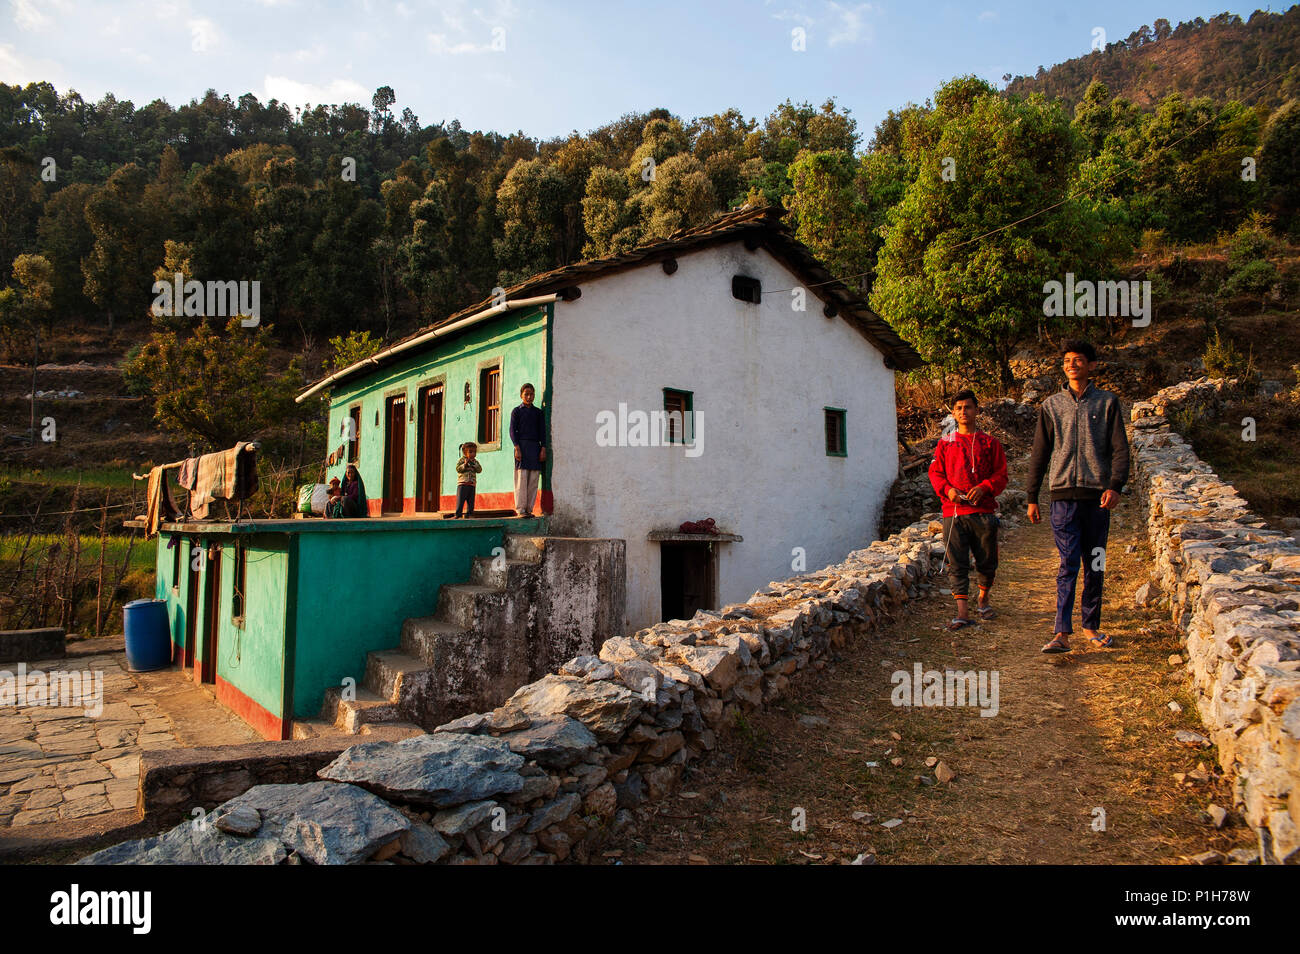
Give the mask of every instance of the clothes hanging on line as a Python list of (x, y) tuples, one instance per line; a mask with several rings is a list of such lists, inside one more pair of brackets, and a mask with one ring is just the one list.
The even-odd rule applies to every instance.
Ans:
[(256, 451), (249, 443), (240, 441), (231, 449), (204, 455), (198, 459), (196, 485), (190, 499), (191, 514), (196, 518), (202, 520), (208, 519), (212, 501), (216, 499), (233, 500), (244, 500), (258, 490), (258, 480), (256, 472)]
[(163, 520), (174, 520), (178, 513), (171, 499), (165, 472), (163, 466), (154, 466), (148, 474), (147, 493), (146, 528), (147, 539), (156, 535)]
[(191, 491), (195, 490), (198, 476), (198, 466), (199, 458), (193, 457), (184, 460), (179, 469), (177, 476), (177, 483), (182, 488)]

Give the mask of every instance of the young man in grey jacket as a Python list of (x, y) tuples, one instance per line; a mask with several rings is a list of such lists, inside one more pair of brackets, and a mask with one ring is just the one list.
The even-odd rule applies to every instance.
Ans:
[(1094, 347), (1086, 341), (1068, 341), (1063, 347), (1063, 366), (1069, 385), (1042, 402), (1038, 417), (1028, 475), (1028, 518), (1032, 524), (1041, 522), (1037, 499), (1046, 474), (1050, 496), (1050, 520), (1060, 559), (1057, 581), (1057, 608), (1053, 639), (1042, 648), (1042, 653), (1069, 653), (1076, 582), (1082, 563), (1083, 590), (1079, 604), (1084, 635), (1097, 647), (1111, 646), (1111, 638), (1099, 631), (1105, 560), (1111, 510), (1117, 505), (1129, 471), (1129, 449), (1119, 397), (1090, 383), (1098, 361)]

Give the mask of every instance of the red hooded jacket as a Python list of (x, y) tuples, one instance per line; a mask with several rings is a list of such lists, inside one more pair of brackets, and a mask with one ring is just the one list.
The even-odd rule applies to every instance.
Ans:
[[(943, 502), (943, 516), (948, 517), (967, 514), (995, 512), (997, 505), (996, 497), (1006, 488), (1008, 480), (1005, 454), (1002, 446), (998, 440), (981, 431), (965, 436), (953, 431), (939, 440), (929, 471), (930, 483)], [(978, 485), (983, 485), (991, 492), (977, 507), (948, 500), (948, 489), (953, 486), (960, 493), (967, 493)]]

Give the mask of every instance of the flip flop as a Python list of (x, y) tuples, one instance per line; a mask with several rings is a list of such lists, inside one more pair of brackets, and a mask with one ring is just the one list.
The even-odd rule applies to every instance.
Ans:
[(974, 621), (969, 619), (953, 618), (947, 628), (949, 631), (956, 631), (971, 626), (976, 625)]
[(1113, 640), (1108, 634), (1100, 633), (1096, 636), (1090, 637), (1089, 642), (1100, 648), (1107, 648), (1112, 646)]
[(981, 620), (991, 620), (997, 618), (997, 610), (990, 606), (978, 607), (978, 614)]
[(1052, 640), (1042, 648), (1041, 652), (1049, 654), (1067, 653), (1071, 651), (1071, 647), (1062, 644), (1061, 636), (1054, 636)]

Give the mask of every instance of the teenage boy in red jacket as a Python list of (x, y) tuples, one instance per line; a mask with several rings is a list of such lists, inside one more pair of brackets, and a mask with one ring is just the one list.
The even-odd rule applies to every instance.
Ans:
[(980, 619), (992, 619), (997, 615), (989, 604), (989, 595), (998, 563), (996, 497), (1007, 487), (1007, 465), (1004, 451), (999, 441), (974, 427), (979, 405), (972, 390), (962, 390), (955, 395), (952, 411), (958, 429), (939, 440), (929, 471), (932, 486), (943, 501), (943, 529), (953, 594), (957, 602), (957, 614), (948, 627), (954, 631), (973, 624), (969, 614), (969, 579), (972, 553), (979, 585), (978, 612)]

